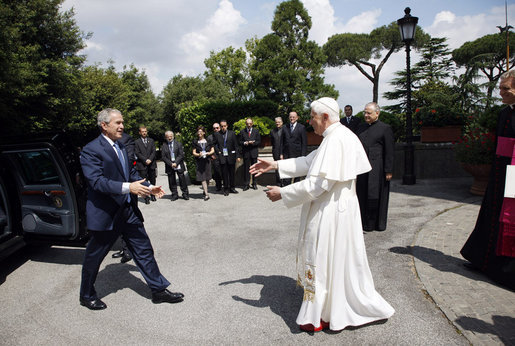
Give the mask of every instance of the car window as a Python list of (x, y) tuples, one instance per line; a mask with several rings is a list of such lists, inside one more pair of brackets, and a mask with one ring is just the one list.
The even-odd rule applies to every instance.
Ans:
[(15, 154), (15, 158), (20, 168), (20, 173), (25, 184), (30, 185), (41, 185), (60, 184), (59, 176), (49, 151), (47, 150), (39, 150), (35, 151), (19, 152)]

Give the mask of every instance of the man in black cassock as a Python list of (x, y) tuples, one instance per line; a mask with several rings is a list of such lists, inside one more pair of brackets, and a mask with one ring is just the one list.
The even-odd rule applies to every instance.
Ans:
[(512, 155), (515, 143), (515, 70), (511, 70), (501, 76), (499, 89), (502, 102), (510, 106), (503, 108), (499, 114), (496, 132), (496, 155), (494, 156), (488, 184), (481, 206), (475, 227), (461, 251), (462, 256), (469, 261), (465, 266), (480, 270), (494, 280), (515, 290), (515, 258), (498, 254), (498, 242), (502, 235), (499, 221), (504, 198), (507, 165), (512, 164)]
[(374, 101), (365, 105), (364, 116), (365, 122), (359, 125), (356, 133), (362, 143), (372, 167), (372, 171), (358, 176), (357, 181), (357, 193), (359, 201), (363, 227), (363, 231), (384, 231), (386, 228), (390, 185), (390, 181), (392, 177), (394, 156), (394, 139), (393, 132), (390, 126), (378, 120), (380, 111), (379, 106)]

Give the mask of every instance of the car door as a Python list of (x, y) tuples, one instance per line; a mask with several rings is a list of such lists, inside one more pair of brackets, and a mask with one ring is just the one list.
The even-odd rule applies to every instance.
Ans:
[(76, 239), (80, 235), (79, 208), (78, 197), (74, 186), (76, 177), (71, 176), (67, 163), (61, 152), (50, 142), (39, 142), (16, 145), (2, 146), (0, 150), (0, 158), (4, 166), (0, 183), (0, 215), (0, 237), (7, 237), (11, 234), (21, 235), (25, 238), (34, 238), (43, 239), (48, 238), (64, 240)]

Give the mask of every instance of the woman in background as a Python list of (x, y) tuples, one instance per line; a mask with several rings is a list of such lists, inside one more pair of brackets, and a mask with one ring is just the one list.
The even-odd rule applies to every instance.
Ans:
[(208, 192), (208, 182), (211, 178), (211, 166), (210, 159), (211, 155), (213, 155), (215, 151), (212, 143), (205, 138), (206, 132), (204, 126), (198, 126), (197, 131), (198, 138), (193, 140), (193, 154), (196, 159), (196, 179), (202, 183), (202, 187), (204, 192), (204, 200), (206, 201), (210, 199)]

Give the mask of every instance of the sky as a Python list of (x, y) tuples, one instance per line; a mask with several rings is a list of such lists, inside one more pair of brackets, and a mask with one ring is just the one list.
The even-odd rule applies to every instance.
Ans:
[[(61, 9), (66, 10), (73, 8), (77, 24), (83, 32), (93, 34), (86, 42), (87, 47), (79, 53), (87, 56), (87, 64), (99, 63), (106, 68), (111, 60), (119, 71), (132, 63), (148, 75), (154, 93), (158, 96), (174, 75), (197, 76), (205, 71), (204, 61), (212, 51), (217, 52), (230, 46), (236, 48), (243, 47), (247, 39), (255, 37), (260, 38), (271, 32), (271, 25), (276, 7), (282, 1), (234, 0), (65, 0)], [(450, 49), (458, 48), (464, 43), (499, 31), (496, 26), (505, 26), (505, 0), (301, 0), (312, 19), (313, 24), (308, 37), (322, 46), (332, 35), (339, 33), (369, 33), (376, 28), (390, 23), (404, 16), (404, 7), (411, 7), (411, 15), (419, 18), (419, 26), (433, 37), (446, 37)], [(325, 83), (334, 84), (339, 93), (338, 103), (342, 109), (345, 104), (352, 104), (356, 113), (363, 109), (364, 105), (372, 100), (372, 83), (353, 66), (345, 66), (338, 68), (325, 68)], [(381, 97), (383, 93), (392, 89), (389, 83), (395, 72), (406, 68), (406, 52), (402, 50), (390, 57), (380, 74), (379, 105), (393, 103)], [(508, 23), (515, 26), (515, 0), (508, 0)], [(418, 61), (418, 53), (412, 50), (412, 65)]]

